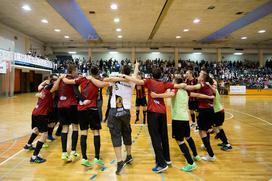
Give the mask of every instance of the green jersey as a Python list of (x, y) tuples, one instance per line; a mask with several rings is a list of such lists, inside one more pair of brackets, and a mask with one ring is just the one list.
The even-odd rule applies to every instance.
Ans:
[(224, 109), (221, 103), (220, 96), (220, 95), (217, 89), (216, 90), (216, 95), (213, 102), (214, 108), (214, 112), (216, 112), (214, 113), (219, 112)]
[(187, 91), (183, 89), (174, 89), (172, 90), (175, 94), (175, 96), (171, 98), (172, 116), (172, 120), (185, 121), (189, 121), (189, 112), (188, 103), (189, 97)]

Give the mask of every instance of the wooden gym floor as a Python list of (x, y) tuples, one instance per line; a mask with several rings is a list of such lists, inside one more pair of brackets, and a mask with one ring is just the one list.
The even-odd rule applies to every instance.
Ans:
[[(79, 161), (70, 164), (66, 164), (60, 159), (61, 155), (61, 151), (60, 138), (49, 144), (49, 148), (44, 149), (40, 152), (48, 161), (43, 164), (30, 164), (29, 159), (32, 153), (23, 151), (22, 147), (26, 142), (31, 131), (30, 126), (31, 112), (36, 103), (36, 99), (33, 94), (23, 94), (10, 98), (0, 98), (0, 180), (85, 180), (131, 180), (187, 180), (267, 180), (272, 179), (272, 119), (272, 96), (223, 96), (222, 99), (226, 109), (226, 119), (224, 127), (228, 137), (233, 146), (233, 150), (226, 152), (222, 151), (216, 146), (219, 141), (214, 139), (212, 134), (211, 141), (217, 159), (214, 163), (202, 161), (197, 162), (198, 168), (190, 173), (186, 173), (179, 170), (184, 165), (184, 158), (175, 142), (171, 137), (171, 125), (168, 130), (169, 134), (171, 157), (173, 164), (164, 174), (154, 174), (151, 170), (154, 165), (154, 155), (149, 136), (146, 126), (136, 125), (132, 125), (133, 133), (133, 153), (134, 161), (132, 165), (126, 166), (121, 176), (115, 176), (116, 163), (114, 152), (111, 143), (108, 129), (104, 123), (101, 132), (101, 156), (105, 163), (106, 168), (95, 167), (89, 170), (80, 165)], [(89, 133), (88, 148), (89, 159), (93, 159), (94, 149), (92, 139), (92, 133)], [(191, 133), (196, 143), (199, 154), (202, 155), (206, 153), (200, 150), (201, 141), (197, 133), (193, 131)], [(135, 118), (135, 109), (133, 106), (132, 111), (132, 123)], [(104, 113), (107, 100), (105, 96), (104, 105)], [(79, 141), (77, 150), (80, 151)], [(170, 118), (167, 122), (171, 123)]]

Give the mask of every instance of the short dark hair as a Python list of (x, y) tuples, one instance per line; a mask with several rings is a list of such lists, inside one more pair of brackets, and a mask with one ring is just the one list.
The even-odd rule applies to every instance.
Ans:
[(174, 82), (175, 80), (175, 84), (176, 82), (178, 84), (183, 83), (183, 79), (181, 78), (175, 78)]
[(154, 79), (160, 79), (161, 77), (161, 69), (159, 68), (153, 68), (152, 71), (152, 75)]
[(131, 67), (128, 65), (124, 65), (122, 69), (122, 74), (129, 75), (130, 75), (131, 71)]
[(97, 66), (92, 66), (90, 69), (91, 75), (97, 76), (99, 72), (99, 70)]
[(76, 71), (76, 69), (75, 65), (71, 64), (69, 64), (67, 68), (68, 75), (69, 74), (70, 74), (74, 71)]

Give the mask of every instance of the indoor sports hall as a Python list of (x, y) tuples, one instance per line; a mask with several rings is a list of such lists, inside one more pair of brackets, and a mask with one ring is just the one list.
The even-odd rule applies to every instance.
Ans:
[(0, 0), (0, 170), (0, 180), (32, 181), (71, 180), (84, 180), (107, 181), (111, 180), (148, 181), (208, 180), (217, 181), (243, 180), (250, 181), (272, 181), (272, 0), (70, 0)]

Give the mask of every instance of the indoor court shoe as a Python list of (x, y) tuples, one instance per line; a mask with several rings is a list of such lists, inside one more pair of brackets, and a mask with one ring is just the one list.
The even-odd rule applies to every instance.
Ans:
[(120, 174), (122, 170), (125, 166), (125, 162), (123, 161), (121, 161), (117, 163), (117, 166), (116, 175), (120, 175)]
[(33, 163), (42, 163), (46, 161), (47, 160), (39, 156), (38, 156), (33, 157), (35, 158), (31, 157), (30, 162)]
[(31, 151), (35, 149), (32, 145), (27, 144), (22, 148), (27, 151)]
[(127, 155), (127, 156), (124, 162), (126, 163), (124, 164), (130, 164), (133, 160), (133, 159), (131, 155)]
[(192, 160), (196, 161), (200, 161), (201, 159), (202, 158), (198, 155), (192, 158), (194, 159)]
[(47, 139), (51, 142), (55, 140), (55, 138), (51, 135), (50, 137), (49, 135)]
[(198, 167), (197, 166), (194, 162), (192, 165), (188, 164), (182, 168), (180, 169), (185, 172), (190, 172)]
[(171, 159), (170, 161), (166, 161), (166, 163), (168, 166), (172, 164), (172, 163)]
[(69, 155), (66, 151), (65, 153), (62, 153), (61, 159), (67, 162), (71, 161), (69, 157)]
[(94, 163), (100, 166), (104, 166), (104, 161), (103, 161), (100, 159), (94, 158)]
[(224, 143), (220, 143), (216, 145), (220, 147), (222, 147), (226, 145)]
[(152, 171), (156, 173), (160, 173), (166, 171), (168, 169), (168, 165), (167, 165), (163, 167), (159, 166), (157, 166), (152, 169)]
[(48, 148), (50, 146), (46, 143), (44, 143), (42, 147), (43, 148)]
[(216, 159), (216, 157), (214, 156), (212, 157), (208, 155), (201, 157), (202, 160), (207, 161), (215, 161)]
[(88, 161), (90, 160), (84, 159), (81, 160), (81, 165), (88, 167), (92, 167), (93, 165), (94, 164)]
[(233, 149), (231, 148), (233, 147), (229, 144), (225, 145), (224, 144), (221, 148), (221, 150), (226, 151)]
[(80, 154), (75, 151), (71, 151), (70, 155), (69, 156), (69, 160), (74, 161), (78, 159), (80, 155)]

